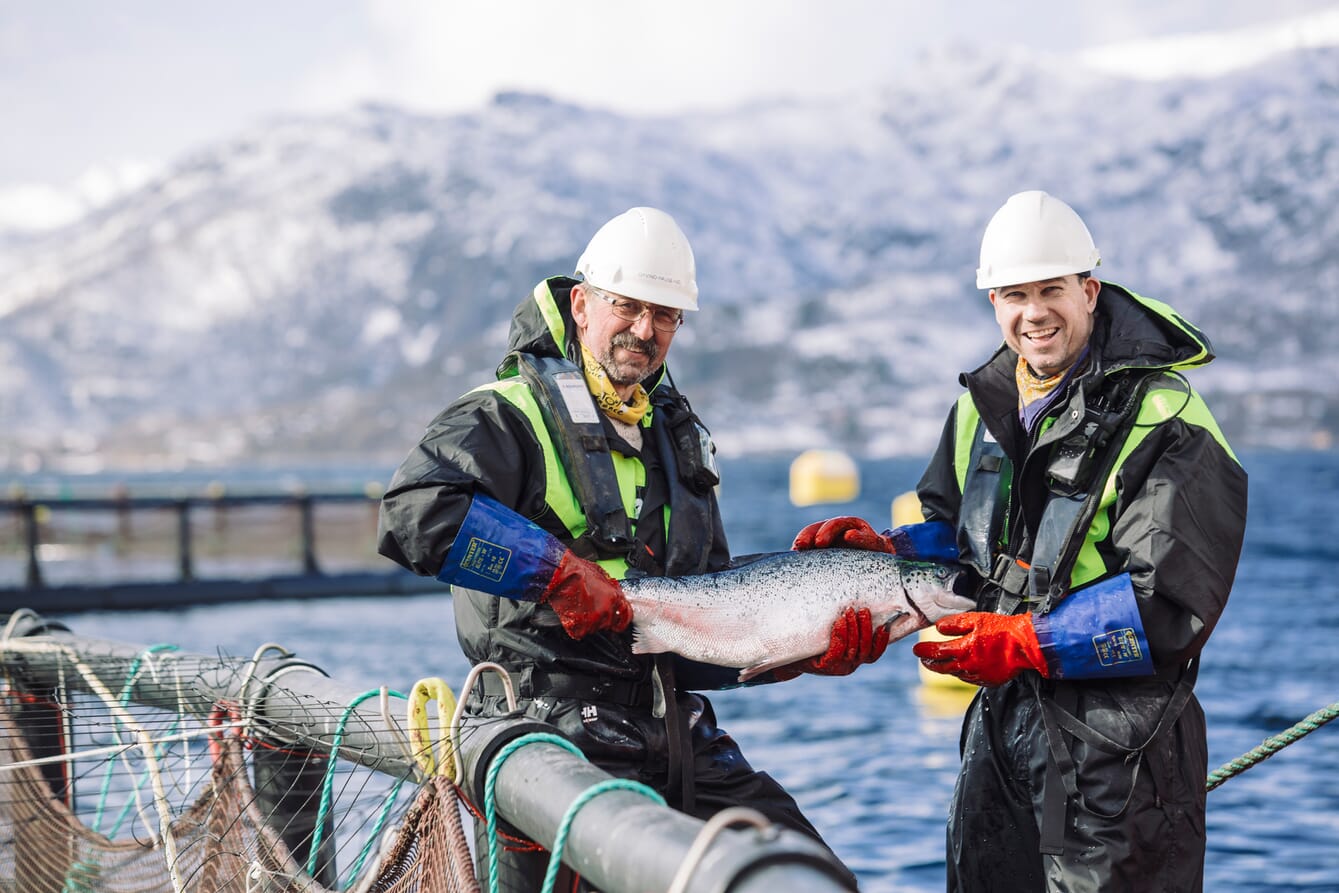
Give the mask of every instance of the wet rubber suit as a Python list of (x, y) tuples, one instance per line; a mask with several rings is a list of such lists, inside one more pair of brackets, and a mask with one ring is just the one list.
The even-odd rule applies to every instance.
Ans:
[[(1011, 614), (1032, 610), (1051, 678), (1029, 669), (1006, 684), (979, 689), (966, 714), (961, 741), (962, 764), (946, 832), (949, 891), (1199, 891), (1203, 875), (1207, 750), (1204, 714), (1191, 692), (1198, 656), (1227, 602), (1245, 530), (1247, 477), (1202, 401), (1177, 371), (1211, 361), (1208, 340), (1166, 305), (1103, 282), (1097, 302), (1087, 364), (1028, 431), (1020, 421), (1015, 352), (1004, 345), (985, 365), (960, 377), (967, 390), (950, 413), (940, 445), (917, 488), (926, 522), (954, 525), (960, 554), (979, 574), (978, 610)], [(1078, 518), (1065, 535), (1056, 536), (1050, 504), (1072, 506)]]
[[(618, 777), (635, 779), (661, 792), (671, 806), (704, 819), (730, 806), (749, 806), (780, 825), (822, 840), (788, 793), (768, 775), (751, 768), (733, 739), (718, 726), (709, 700), (691, 691), (731, 687), (738, 673), (667, 656), (633, 655), (630, 633), (597, 632), (576, 641), (568, 636), (550, 606), (505, 598), (454, 586), (453, 597), (459, 645), (472, 663), (491, 661), (506, 667), (517, 684), (523, 712), (558, 727), (594, 764)], [(585, 521), (530, 388), (516, 370), (517, 358), (510, 352), (499, 369), (499, 380), (470, 391), (440, 413), (395, 474), (381, 505), (379, 551), (418, 574), (438, 576), (476, 494), (496, 500), (575, 548), (584, 544)], [(639, 573), (679, 575), (712, 572), (728, 566), (730, 557), (713, 489), (692, 489), (673, 470), (678, 465), (667, 427), (688, 411), (662, 367), (642, 382), (652, 399), (639, 450), (628, 444), (601, 413), (603, 431), (620, 471), (636, 542), (632, 553)], [(577, 358), (580, 350), (570, 312), (571, 279), (557, 277), (544, 281), (517, 308), (512, 323), (508, 350), (534, 356)], [(498, 874), (502, 889), (539, 890), (548, 853), (508, 852)], [(508, 712), (499, 679), (487, 672), (466, 704), (471, 722)], [(629, 573), (628, 556), (590, 555), (617, 580)], [(657, 689), (675, 709), (655, 716)], [(481, 883), (486, 873), (487, 845), (479, 847)]]

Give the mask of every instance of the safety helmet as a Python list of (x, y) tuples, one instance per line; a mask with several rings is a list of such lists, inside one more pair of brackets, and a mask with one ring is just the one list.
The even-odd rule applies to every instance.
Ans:
[(1043, 191), (1033, 190), (1016, 193), (991, 218), (982, 238), (979, 267), (977, 271), (977, 287), (983, 289), (1040, 281), (1070, 274), (1088, 272), (1100, 264), (1100, 254), (1085, 224), (1069, 205)]
[(593, 286), (650, 304), (685, 310), (698, 310), (698, 296), (694, 257), (686, 236), (670, 215), (656, 208), (635, 207), (611, 219), (596, 232), (577, 262), (576, 273)]

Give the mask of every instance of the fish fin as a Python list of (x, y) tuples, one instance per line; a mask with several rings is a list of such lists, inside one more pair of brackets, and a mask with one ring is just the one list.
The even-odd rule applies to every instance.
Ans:
[(660, 639), (652, 632), (634, 621), (632, 627), (632, 640), (631, 651), (636, 654), (650, 654), (668, 652), (670, 648), (669, 644)]
[(889, 644), (899, 640), (930, 625), (924, 615), (918, 611), (902, 613), (894, 617), (886, 624), (889, 630)]
[(784, 661), (778, 660), (773, 660), (741, 669), (738, 678), (739, 682), (744, 683), (757, 676), (793, 661), (789, 660)]

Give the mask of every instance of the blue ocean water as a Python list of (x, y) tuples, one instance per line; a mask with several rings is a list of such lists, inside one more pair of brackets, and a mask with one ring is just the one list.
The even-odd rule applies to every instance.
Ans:
[[(751, 762), (783, 782), (868, 891), (938, 891), (944, 886), (943, 830), (957, 765), (962, 698), (923, 685), (908, 642), (894, 644), (881, 661), (845, 678), (802, 677), (784, 684), (713, 694), (720, 723), (737, 738)], [(1339, 491), (1339, 453), (1245, 455), (1251, 502), (1245, 551), (1229, 605), (1206, 650), (1197, 690), (1208, 716), (1210, 769), (1220, 767), (1314, 712), (1339, 702), (1339, 666), (1333, 645), (1339, 626), (1339, 515), (1332, 508)], [(404, 691), (418, 678), (435, 674), (457, 684), (469, 668), (456, 647), (450, 605), (439, 595), (241, 603), (165, 612), (75, 614), (62, 618), (78, 633), (145, 645), (167, 641), (189, 651), (249, 656), (262, 642), (279, 642), (353, 687), (387, 685)], [(1302, 890), (1339, 892), (1339, 727), (1338, 721), (1315, 731), (1209, 793), (1206, 889), (1231, 893)], [(923, 463), (912, 459), (862, 463), (862, 494), (850, 504), (797, 508), (789, 503), (787, 460), (723, 461), (722, 507), (733, 550), (737, 554), (786, 548), (795, 532), (807, 522), (838, 514), (859, 514), (880, 527), (889, 523), (892, 498), (914, 487)]]

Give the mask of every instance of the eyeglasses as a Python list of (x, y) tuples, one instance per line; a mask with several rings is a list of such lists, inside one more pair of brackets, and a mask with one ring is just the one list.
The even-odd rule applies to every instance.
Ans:
[(665, 333), (675, 332), (683, 323), (683, 312), (678, 309), (649, 305), (632, 299), (611, 295), (600, 289), (587, 285), (586, 289), (609, 304), (614, 315), (620, 319), (635, 323), (649, 312), (653, 329)]

